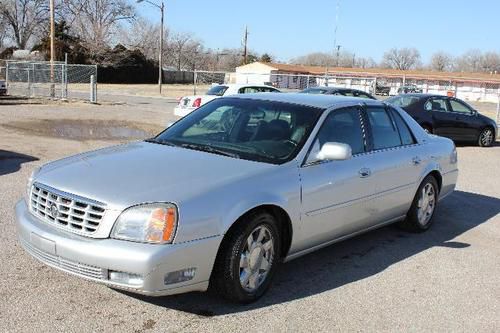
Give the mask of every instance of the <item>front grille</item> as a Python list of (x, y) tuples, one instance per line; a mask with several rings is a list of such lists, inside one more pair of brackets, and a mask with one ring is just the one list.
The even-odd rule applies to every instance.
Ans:
[(94, 201), (58, 191), (42, 184), (35, 183), (32, 187), (30, 197), (30, 208), (33, 214), (37, 215), (41, 219), (58, 227), (74, 233), (85, 235), (91, 235), (96, 232), (103, 218), (105, 211), (104, 205)]
[(63, 258), (59, 256), (48, 253), (35, 247), (28, 242), (20, 238), (21, 243), (27, 252), (34, 257), (42, 262), (46, 264), (77, 275), (89, 278), (101, 280), (107, 280), (107, 270), (97, 267), (87, 265), (76, 262)]

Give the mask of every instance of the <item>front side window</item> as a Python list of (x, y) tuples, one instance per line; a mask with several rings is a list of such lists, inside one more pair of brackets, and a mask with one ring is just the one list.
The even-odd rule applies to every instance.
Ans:
[(426, 111), (430, 111), (447, 112), (448, 110), (447, 106), (446, 99), (442, 98), (432, 98), (425, 103), (424, 108)]
[(471, 108), (470, 108), (466, 105), (465, 104), (460, 102), (461, 101), (453, 100), (454, 99), (450, 100), (450, 105), (452, 109), (453, 112), (457, 112), (466, 114), (470, 114), (473, 112)]
[(383, 107), (368, 106), (366, 110), (367, 115), (370, 126), (372, 131), (373, 141), (373, 147), (375, 150), (395, 147), (402, 145), (401, 140), (395, 122), (391, 118), (387, 111)]
[(188, 149), (199, 150), (239, 158), (276, 164), (280, 164), (294, 158), (305, 142), (323, 110), (316, 108), (285, 103), (231, 98), (225, 98), (211, 101), (177, 122), (151, 141), (161, 144), (177, 146)]
[(309, 154), (308, 162), (312, 162), (315, 158), (323, 145), (328, 142), (344, 143), (350, 145), (353, 155), (365, 152), (365, 142), (361, 124), (360, 113), (359, 108), (347, 108), (334, 111), (330, 113), (321, 126), (313, 145), (310, 153)]

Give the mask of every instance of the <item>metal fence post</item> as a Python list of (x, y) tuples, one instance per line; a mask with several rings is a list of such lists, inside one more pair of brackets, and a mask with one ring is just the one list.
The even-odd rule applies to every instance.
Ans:
[(97, 101), (97, 97), (96, 84), (95, 75), (91, 75), (90, 80), (90, 102), (92, 103), (96, 103)]
[(193, 89), (193, 94), (196, 95), (197, 93), (197, 74), (198, 74), (196, 70), (194, 70), (193, 77), (194, 84)]

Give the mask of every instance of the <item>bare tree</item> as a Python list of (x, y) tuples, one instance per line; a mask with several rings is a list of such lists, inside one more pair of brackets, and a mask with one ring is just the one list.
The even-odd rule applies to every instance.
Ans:
[(482, 55), (481, 62), (481, 67), (482, 71), (489, 73), (500, 73), (500, 54), (499, 54), (495, 52), (487, 52)]
[[(130, 26), (124, 27), (120, 27), (117, 37), (117, 41), (130, 49), (138, 49), (144, 54), (146, 58), (157, 60), (159, 51), (159, 36), (160, 26), (157, 24), (152, 24), (144, 18), (138, 18), (132, 22)], [(170, 43), (169, 38), (169, 29), (164, 29), (164, 54), (165, 60), (170, 53), (171, 53), (169, 47)]]
[(456, 67), (458, 71), (467, 72), (477, 72), (481, 71), (482, 52), (478, 49), (474, 49), (468, 51), (461, 56), (457, 58), (456, 63)]
[(438, 52), (433, 54), (430, 60), (430, 69), (436, 71), (451, 71), (453, 68), (453, 57), (447, 53), (443, 52)]
[(407, 70), (417, 68), (420, 64), (420, 54), (418, 50), (414, 48), (403, 48), (399, 49), (393, 48), (383, 54), (382, 66), (395, 69), (402, 70)]
[(308, 65), (313, 66), (333, 66), (336, 62), (335, 57), (331, 54), (319, 52), (314, 52), (292, 59), (290, 62), (294, 64)]
[(32, 38), (42, 31), (47, 24), (48, 20), (48, 1), (44, 0), (2, 0), (0, 3), (0, 15), (4, 20), (7, 27), (7, 31), (11, 36), (16, 45), (20, 49), (26, 49)]
[(132, 21), (135, 17), (135, 9), (125, 0), (63, 0), (63, 14), (76, 33), (82, 40), (93, 54), (97, 54), (108, 46), (113, 37), (118, 30), (119, 26), (122, 21)]

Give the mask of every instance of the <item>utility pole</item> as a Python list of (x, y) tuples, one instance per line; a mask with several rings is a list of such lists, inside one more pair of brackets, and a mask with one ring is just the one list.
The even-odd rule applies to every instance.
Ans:
[(54, 0), (50, 0), (49, 2), (50, 18), (50, 78), (51, 84), (50, 93), (51, 97), (55, 97), (54, 75), (55, 48), (54, 44), (55, 42), (55, 20), (54, 15), (55, 17), (54, 6)]
[(244, 59), (244, 65), (248, 64), (247, 63), (248, 53), (247, 49), (248, 37), (248, 30), (247, 26), (245, 26), (245, 30), (243, 42), (244, 46), (244, 51), (243, 55)]
[(342, 45), (337, 45), (336, 48), (336, 67), (339, 67), (339, 54), (341, 46)]

